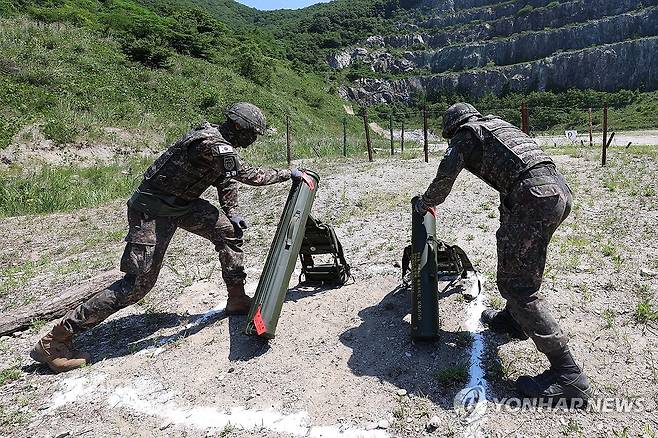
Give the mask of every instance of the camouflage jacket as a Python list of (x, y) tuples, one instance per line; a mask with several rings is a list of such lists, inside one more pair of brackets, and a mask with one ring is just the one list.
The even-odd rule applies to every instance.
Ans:
[[(205, 123), (186, 134), (169, 148), (148, 168), (138, 189), (129, 202), (130, 207), (139, 209), (141, 204), (144, 212), (155, 216), (184, 214), (186, 205), (191, 201), (200, 197), (209, 186), (217, 187), (220, 205), (227, 214), (234, 213), (238, 206), (238, 182), (256, 186), (268, 185), (289, 180), (292, 172), (287, 169), (270, 169), (251, 166), (247, 164), (238, 156), (233, 147), (221, 134), (217, 126)], [(137, 202), (144, 198), (147, 202)]]
[(428, 205), (440, 205), (450, 193), (455, 180), (464, 167), (505, 196), (526, 171), (538, 165), (550, 165), (554, 163), (530, 137), (517, 128), (499, 118), (488, 116), (462, 126), (454, 135), (439, 166), (436, 176), (423, 196), (423, 201)]

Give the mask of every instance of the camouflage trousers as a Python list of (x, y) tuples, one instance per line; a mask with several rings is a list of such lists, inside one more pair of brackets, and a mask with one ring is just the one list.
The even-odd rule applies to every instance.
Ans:
[(554, 232), (570, 213), (572, 204), (572, 194), (564, 178), (551, 167), (530, 170), (530, 176), (517, 185), (511, 193), (501, 200), (501, 224), (496, 234), (498, 259), (497, 282), (500, 293), (507, 301), (506, 308), (525, 332), (535, 343), (540, 352), (549, 353), (563, 350), (568, 343), (568, 339), (550, 312), (549, 306), (540, 291), (547, 255), (547, 248)]
[(62, 323), (69, 332), (78, 333), (95, 326), (117, 311), (139, 301), (154, 287), (163, 263), (165, 253), (175, 231), (179, 227), (207, 239), (213, 243), (218, 254), (222, 270), (222, 276), (227, 285), (242, 284), (246, 277), (243, 264), (242, 231), (235, 228), (226, 215), (207, 201), (199, 199), (192, 202), (189, 212), (179, 217), (162, 217), (150, 218), (135, 209), (128, 207), (128, 218), (129, 232), (125, 239), (127, 243), (121, 261), (121, 270), (126, 274), (122, 279), (113, 283), (76, 308), (71, 310), (64, 316)]

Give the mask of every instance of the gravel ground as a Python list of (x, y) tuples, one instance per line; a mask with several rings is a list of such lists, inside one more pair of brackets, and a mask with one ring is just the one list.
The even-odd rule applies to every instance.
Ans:
[[(225, 290), (211, 244), (181, 230), (175, 235), (157, 286), (143, 301), (122, 311), (76, 340), (77, 346), (90, 352), (95, 360), (91, 366), (62, 375), (53, 375), (29, 361), (28, 350), (51, 326), (37, 322), (32, 329), (0, 340), (0, 436), (23, 437), (89, 436), (360, 437), (468, 436), (469, 430), (453, 407), (454, 396), (466, 385), (473, 338), (464, 334), (469, 306), (457, 292), (441, 294), (441, 340), (428, 344), (414, 344), (409, 337), (409, 293), (400, 287), (398, 262), (409, 239), (409, 198), (426, 187), (438, 164), (440, 152), (427, 165), (417, 159), (379, 159), (373, 164), (354, 159), (304, 163), (323, 176), (313, 214), (335, 226), (354, 268), (355, 282), (339, 289), (312, 289), (297, 286), (294, 275), (274, 341), (267, 343), (243, 335), (244, 317), (226, 318), (221, 311)], [(488, 383), (488, 410), (480, 426), (482, 436), (653, 436), (658, 427), (656, 408), (658, 385), (656, 306), (658, 302), (658, 268), (656, 153), (633, 153), (616, 149), (610, 151), (610, 164), (602, 170), (593, 151), (555, 157), (575, 193), (575, 210), (553, 239), (543, 290), (571, 339), (573, 352), (591, 378), (600, 397), (643, 399), (643, 409), (625, 413), (578, 412), (496, 408), (496, 400), (517, 396), (512, 383), (519, 375), (542, 371), (548, 364), (529, 341), (517, 342), (483, 331), (485, 354), (480, 358)], [(125, 224), (124, 200), (106, 206), (69, 213), (4, 219), (0, 222), (1, 312), (57, 296), (61, 290), (118, 264)], [(486, 296), (493, 307), (504, 304), (495, 290), (495, 231), (498, 223), (497, 194), (476, 178), (464, 172), (446, 203), (439, 208), (438, 236), (465, 249), (482, 274)], [(244, 188), (240, 199), (251, 225), (246, 236), (248, 291), (254, 291), (289, 185), (285, 184), (263, 188)], [(430, 432), (425, 428), (431, 419), (439, 427)]]

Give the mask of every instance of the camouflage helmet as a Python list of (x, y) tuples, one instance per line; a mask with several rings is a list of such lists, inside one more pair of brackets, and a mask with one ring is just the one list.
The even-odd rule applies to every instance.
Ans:
[(460, 126), (468, 119), (473, 116), (481, 117), (481, 114), (470, 104), (461, 102), (454, 104), (445, 111), (443, 115), (443, 129), (442, 136), (447, 139), (451, 138)]
[(265, 133), (267, 124), (266, 123), (266, 119), (262, 111), (256, 106), (250, 103), (244, 102), (239, 102), (229, 107), (225, 113), (228, 120), (235, 123), (240, 126), (240, 129), (250, 129), (261, 135)]

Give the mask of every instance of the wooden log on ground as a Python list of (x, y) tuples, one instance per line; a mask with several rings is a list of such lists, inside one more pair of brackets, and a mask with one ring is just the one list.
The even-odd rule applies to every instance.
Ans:
[(68, 289), (64, 290), (60, 296), (51, 301), (37, 303), (0, 316), (0, 336), (9, 334), (29, 328), (35, 321), (50, 321), (62, 317), (70, 309), (76, 307), (90, 298), (104, 288), (121, 279), (124, 274), (117, 269), (103, 273), (85, 281), (83, 285), (74, 286)]

